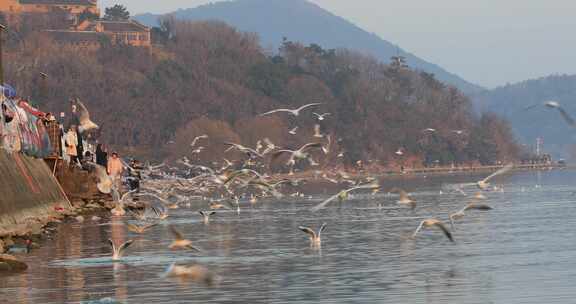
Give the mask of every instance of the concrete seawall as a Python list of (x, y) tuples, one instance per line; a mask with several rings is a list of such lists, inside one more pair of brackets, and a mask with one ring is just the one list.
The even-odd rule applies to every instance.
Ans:
[(0, 227), (5, 232), (11, 230), (11, 227), (26, 223), (28, 219), (47, 217), (55, 213), (55, 207), (68, 208), (70, 203), (55, 177), (52, 175), (52, 171), (42, 159), (38, 159), (26, 156), (20, 153), (11, 153), (0, 149), (0, 190)]

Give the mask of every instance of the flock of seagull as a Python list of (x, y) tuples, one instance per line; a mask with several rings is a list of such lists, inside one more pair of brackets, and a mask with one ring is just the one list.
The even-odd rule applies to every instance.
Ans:
[[(291, 196), (304, 197), (300, 192), (294, 192), (306, 179), (293, 177), (293, 167), (300, 161), (307, 161), (312, 167), (318, 163), (311, 158), (311, 151), (326, 154), (331, 140), (328, 137), (328, 145), (324, 142), (310, 142), (296, 149), (281, 149), (267, 139), (258, 142), (254, 149), (238, 143), (226, 142), (227, 151), (239, 151), (246, 159), (235, 162), (224, 159), (222, 163), (213, 168), (194, 164), (185, 156), (176, 162), (188, 170), (185, 175), (168, 174), (165, 168), (172, 169), (165, 164), (149, 165), (139, 169), (133, 168), (124, 162), (125, 168), (130, 171), (138, 170), (142, 177), (140, 189), (123, 193), (106, 173), (106, 169), (96, 164), (92, 164), (99, 179), (97, 185), (99, 192), (111, 193), (115, 206), (111, 211), (112, 215), (129, 219), (125, 225), (130, 232), (137, 234), (143, 234), (169, 217), (169, 210), (178, 208), (183, 205), (193, 207), (192, 201), (206, 201), (208, 205), (194, 204), (194, 206), (208, 206), (197, 211), (203, 222), (209, 224), (211, 216), (221, 209), (233, 211), (240, 215), (244, 201), (253, 207), (260, 198), (270, 197), (276, 199), (283, 198), (288, 190), (292, 191)], [(452, 243), (456, 220), (461, 220), (467, 212), (475, 210), (485, 211), (493, 208), (480, 202), (485, 196), (480, 192), (489, 189), (489, 182), (492, 178), (505, 173), (513, 168), (513, 164), (509, 164), (476, 183), (458, 185), (452, 190), (464, 193), (463, 188), (473, 186), (479, 189), (473, 201), (448, 216), (450, 227), (441, 219), (427, 218), (421, 221), (411, 236), (415, 238), (423, 229), (439, 229)], [(318, 212), (329, 207), (331, 202), (345, 202), (353, 192), (363, 191), (375, 194), (382, 189), (377, 177), (352, 178), (343, 171), (334, 172), (326, 170), (320, 177), (317, 173), (314, 178), (340, 185), (350, 185), (311, 208), (309, 212)], [(198, 282), (211, 286), (217, 283), (219, 277), (206, 267), (199, 264), (187, 265), (177, 265), (173, 263), (166, 270), (163, 276)], [(171, 250), (190, 250), (200, 254), (204, 251), (187, 238), (173, 225), (168, 226), (174, 240), (167, 247)], [(288, 177), (271, 176), (265, 173), (265, 155), (270, 155), (270, 161), (274, 161), (282, 156), (288, 156), (285, 165), (291, 169)], [(321, 245), (321, 236), (327, 225), (323, 223), (317, 231), (309, 227), (299, 226), (299, 229), (308, 235), (311, 247), (318, 249)], [(119, 245), (114, 239), (109, 239), (113, 261), (120, 261), (127, 249), (133, 243), (132, 239)], [(397, 205), (415, 209), (418, 203), (402, 189), (392, 188), (388, 192), (398, 194)], [(297, 118), (306, 109), (319, 106), (321, 103), (311, 103), (296, 109), (277, 109), (260, 115), (271, 115), (275, 113), (287, 113)], [(194, 138), (190, 145), (192, 153), (200, 153), (205, 147), (199, 146), (200, 140), (208, 140), (208, 135), (201, 135)], [(318, 121), (324, 121), (330, 113), (314, 114)], [(315, 135), (319, 135), (319, 127), (315, 127)], [(400, 149), (395, 153), (401, 155), (404, 151)], [(426, 132), (435, 132), (430, 127)]]

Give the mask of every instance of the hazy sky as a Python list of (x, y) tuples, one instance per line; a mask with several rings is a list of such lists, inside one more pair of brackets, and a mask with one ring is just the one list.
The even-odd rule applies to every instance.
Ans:
[[(437, 64), (469, 81), (488, 87), (492, 87), (553, 74), (576, 74), (576, 41), (573, 31), (576, 27), (576, 0), (400, 0), (309, 0), (334, 13), (349, 20), (366, 30), (374, 33), (387, 40), (424, 59)], [(125, 4), (133, 14), (148, 12), (157, 13), (165, 13), (181, 8), (188, 8), (216, 1), (198, 0), (101, 0), (100, 4), (105, 7), (117, 3)]]

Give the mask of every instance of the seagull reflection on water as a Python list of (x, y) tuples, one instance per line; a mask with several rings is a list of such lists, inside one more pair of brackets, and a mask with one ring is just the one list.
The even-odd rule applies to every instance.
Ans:
[(161, 276), (163, 278), (177, 278), (180, 283), (185, 283), (190, 281), (203, 284), (208, 287), (212, 287), (218, 284), (220, 280), (220, 277), (206, 267), (199, 264), (195, 264), (188, 266), (183, 266), (172, 263)]

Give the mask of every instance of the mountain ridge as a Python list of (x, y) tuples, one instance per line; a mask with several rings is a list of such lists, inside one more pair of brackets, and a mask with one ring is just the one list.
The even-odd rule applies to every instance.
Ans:
[[(523, 81), (498, 87), (484, 92), (473, 97), (474, 103), (480, 112), (497, 112), (510, 121), (514, 133), (521, 142), (534, 150), (533, 146), (537, 138), (543, 139), (545, 151), (552, 153), (555, 157), (574, 158), (571, 145), (576, 145), (576, 135), (573, 128), (560, 118), (559, 113), (543, 106), (544, 102), (548, 100), (557, 100), (570, 115), (576, 112), (576, 75), (570, 75), (564, 74), (560, 75), (557, 74)], [(541, 105), (527, 110), (526, 108), (535, 105)]]
[[(282, 43), (283, 37), (306, 44), (316, 43), (325, 48), (344, 48), (353, 49), (370, 54), (385, 63), (389, 61), (390, 57), (398, 55), (404, 56), (409, 66), (413, 68), (435, 74), (436, 78), (442, 81), (455, 86), (465, 93), (471, 95), (481, 92), (485, 89), (469, 82), (435, 64), (422, 59), (392, 43), (381, 38), (377, 35), (369, 32), (349, 21), (328, 11), (313, 3), (303, 0), (235, 0), (208, 4), (188, 9), (180, 9), (172, 13), (177, 19), (194, 20), (221, 20), (243, 31), (257, 33), (261, 40), (261, 47), (275, 49)], [(155, 26), (160, 15), (148, 14), (135, 15), (135, 19), (150, 26)]]

